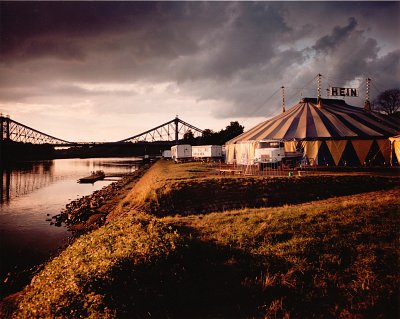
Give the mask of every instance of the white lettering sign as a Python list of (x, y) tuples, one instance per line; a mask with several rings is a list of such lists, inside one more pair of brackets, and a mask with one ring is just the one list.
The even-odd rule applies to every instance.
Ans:
[(344, 96), (357, 97), (358, 95), (358, 90), (354, 88), (349, 88), (335, 87), (331, 87), (330, 90), (330, 95), (333, 96)]

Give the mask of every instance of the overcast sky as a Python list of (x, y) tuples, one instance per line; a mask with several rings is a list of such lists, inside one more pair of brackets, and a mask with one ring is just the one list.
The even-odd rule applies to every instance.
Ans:
[(316, 97), (316, 75), (321, 72), (323, 93), (329, 85), (360, 88), (360, 98), (347, 98), (349, 104), (362, 106), (365, 95), (365, 77), (372, 78), (372, 97), (385, 89), (400, 88), (400, 2), (55, 2), (8, 2), (0, 1), (0, 111), (17, 121), (54, 136), (71, 141), (114, 141), (129, 137), (171, 120), (177, 115), (185, 121), (202, 129), (207, 128), (218, 131), (237, 119), (246, 129), (281, 112), (281, 86), (285, 86), (287, 109), (303, 97)]

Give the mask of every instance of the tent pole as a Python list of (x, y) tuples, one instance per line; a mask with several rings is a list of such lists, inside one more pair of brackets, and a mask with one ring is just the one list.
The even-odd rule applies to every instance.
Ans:
[(317, 77), (317, 105), (320, 109), (321, 105), (321, 79), (322, 75), (320, 74), (318, 74)]
[(319, 74), (318, 73), (317, 80), (317, 95), (318, 101), (321, 97), (321, 76), (323, 75)]
[(369, 91), (370, 83), (371, 79), (369, 78), (367, 78), (366, 81), (366, 96), (364, 106), (364, 110), (368, 112), (372, 111), (371, 110), (371, 107), (369, 99)]

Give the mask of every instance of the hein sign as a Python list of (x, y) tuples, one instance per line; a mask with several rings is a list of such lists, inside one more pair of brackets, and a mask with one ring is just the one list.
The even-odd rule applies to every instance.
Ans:
[(331, 87), (330, 90), (330, 95), (333, 96), (344, 96), (357, 97), (358, 95), (358, 90), (354, 88), (349, 88), (335, 87)]

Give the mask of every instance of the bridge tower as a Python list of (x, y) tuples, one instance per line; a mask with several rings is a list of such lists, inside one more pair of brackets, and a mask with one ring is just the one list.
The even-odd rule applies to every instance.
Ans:
[(178, 126), (179, 122), (178, 115), (176, 115), (176, 117), (174, 121), (175, 127), (175, 144), (178, 145), (179, 143), (179, 133)]
[(0, 161), (3, 157), (4, 145), (4, 140), (9, 140), (10, 138), (10, 118), (7, 116), (3, 116), (1, 113), (0, 116)]
[[(3, 116), (1, 113), (0, 116), (0, 139), (2, 143), (4, 139), (10, 139), (10, 118), (7, 116)], [(4, 136), (5, 134), (5, 138)]]

